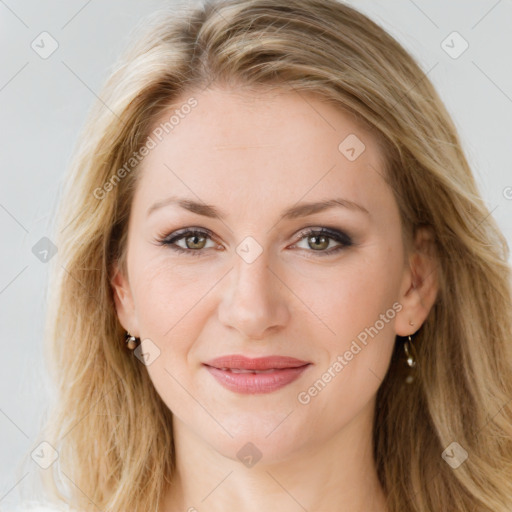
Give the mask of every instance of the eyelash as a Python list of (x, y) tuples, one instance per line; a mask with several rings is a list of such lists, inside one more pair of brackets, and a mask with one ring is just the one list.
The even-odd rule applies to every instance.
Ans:
[[(304, 239), (313, 236), (324, 236), (342, 244), (328, 250), (322, 250), (316, 251), (312, 250), (305, 250), (308, 252), (314, 252), (323, 257), (332, 255), (353, 245), (353, 241), (349, 235), (341, 231), (327, 228), (322, 228), (318, 229), (309, 229), (300, 233), (300, 237), (294, 244), (298, 243)], [(184, 249), (176, 245), (175, 242), (191, 236), (197, 236), (201, 237), (205, 236), (211, 239), (213, 235), (211, 231), (205, 228), (200, 229), (187, 228), (178, 231), (158, 240), (158, 245), (166, 246), (179, 253), (186, 253), (192, 256), (204, 256), (204, 249)]]

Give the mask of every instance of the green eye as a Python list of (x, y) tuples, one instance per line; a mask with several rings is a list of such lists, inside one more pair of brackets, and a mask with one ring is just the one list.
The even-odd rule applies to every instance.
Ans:
[[(314, 252), (321, 256), (325, 256), (330, 255), (353, 245), (351, 238), (346, 234), (340, 231), (327, 229), (328, 228), (321, 228), (317, 230), (313, 229), (301, 233), (300, 242), (304, 239), (313, 239), (313, 242), (308, 241), (308, 247)], [(326, 250), (332, 240), (339, 243), (339, 245), (328, 250)]]
[[(186, 228), (186, 229), (175, 232), (159, 241), (160, 244), (170, 247), (173, 250), (180, 253), (187, 253), (194, 256), (199, 256), (204, 254), (204, 249), (215, 247), (215, 243), (213, 243), (211, 231), (203, 228), (199, 229), (194, 229)], [(308, 243), (309, 252), (314, 252), (321, 256), (327, 256), (342, 250), (354, 244), (353, 243), (351, 237), (345, 233), (341, 231), (323, 228), (311, 229), (301, 233), (299, 242), (305, 239), (311, 239), (314, 241)], [(331, 241), (337, 242), (338, 246), (332, 247), (328, 250)], [(178, 245), (177, 242), (184, 240), (185, 247)], [(206, 247), (208, 240), (212, 241), (213, 245), (209, 247)], [(306, 247), (301, 249), (308, 250)]]

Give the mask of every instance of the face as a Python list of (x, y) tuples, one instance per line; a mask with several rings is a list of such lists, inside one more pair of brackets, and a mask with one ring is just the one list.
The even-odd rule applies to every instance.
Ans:
[[(374, 139), (347, 115), (312, 93), (244, 93), (218, 88), (193, 95), (198, 104), (145, 156), (129, 219), (126, 275), (117, 273), (114, 282), (119, 320), (130, 333), (141, 338), (147, 354), (147, 371), (159, 395), (174, 415), (175, 424), (233, 460), (242, 446), (251, 441), (268, 460), (283, 459), (300, 450), (312, 449), (338, 435), (364, 413), (373, 410), (376, 393), (389, 365), (396, 334), (407, 335), (418, 328), (408, 327), (410, 275), (404, 256), (399, 213), (392, 191), (383, 179), (383, 158)], [(264, 360), (259, 372), (238, 357), (207, 366), (213, 359), (231, 355), (259, 358), (278, 356), (300, 360)], [(323, 207), (302, 208), (309, 203), (323, 203)], [(184, 95), (176, 105), (184, 104), (190, 98)], [(157, 124), (170, 120), (167, 112)]]

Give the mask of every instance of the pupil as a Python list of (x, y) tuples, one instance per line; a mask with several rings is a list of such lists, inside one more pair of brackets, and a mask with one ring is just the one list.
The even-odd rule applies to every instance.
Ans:
[[(190, 237), (189, 236), (189, 240), (191, 239), (193, 240), (192, 245), (194, 245), (198, 244), (197, 240), (199, 239), (203, 239), (204, 241), (204, 237), (199, 236), (195, 235)], [(200, 246), (200, 241), (199, 244)]]
[(319, 244), (323, 246), (319, 248), (326, 248), (328, 244), (328, 241), (326, 246), (326, 243), (327, 237), (323, 236), (324, 235), (318, 236), (316, 236), (316, 235), (312, 237), (314, 241), (313, 244)]

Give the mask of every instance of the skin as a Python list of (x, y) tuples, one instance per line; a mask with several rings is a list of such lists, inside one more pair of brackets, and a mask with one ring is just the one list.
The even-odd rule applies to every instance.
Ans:
[[(161, 352), (146, 368), (156, 390), (173, 413), (177, 468), (175, 484), (162, 498), (161, 512), (240, 510), (246, 512), (266, 510), (295, 511), (385, 511), (384, 498), (373, 463), (371, 434), (376, 395), (389, 363), (396, 337), (415, 333), (428, 315), (438, 291), (434, 260), (424, 250), (432, 242), (428, 232), (421, 230), (405, 258), (398, 207), (393, 194), (383, 178), (383, 158), (374, 139), (343, 112), (313, 93), (235, 91), (215, 86), (194, 96), (199, 104), (145, 157), (129, 220), (126, 276), (116, 266), (112, 278), (119, 321), (131, 335), (150, 340)], [(222, 387), (200, 363), (225, 354), (243, 354), (250, 357), (278, 354), (295, 357), (313, 363), (296, 381), (270, 394), (239, 395)], [(343, 355), (360, 332), (374, 324), (396, 302), (401, 309), (307, 405), (296, 398), (326, 372), (339, 355)], [(282, 221), (280, 212), (296, 203), (316, 201), (344, 197), (368, 209), (369, 215), (346, 208), (333, 208), (305, 217)], [(225, 220), (211, 219), (170, 204), (146, 215), (150, 206), (172, 194), (213, 205), (227, 213)], [(341, 244), (333, 239), (324, 245), (312, 236), (300, 238), (304, 228), (327, 226), (351, 234), (354, 244), (328, 256), (319, 254)], [(177, 230), (189, 227), (210, 229), (214, 236), (202, 242), (186, 237), (175, 243), (191, 252), (201, 250), (202, 256), (174, 252), (170, 247), (158, 245), (158, 240)], [(367, 146), (357, 159), (350, 161), (337, 148), (349, 134), (355, 134)], [(253, 237), (264, 251), (249, 265), (235, 250), (247, 235)], [(261, 459), (250, 468), (241, 462), (236, 453), (250, 441), (261, 453)], [(170, 118), (166, 112), (159, 122)]]

